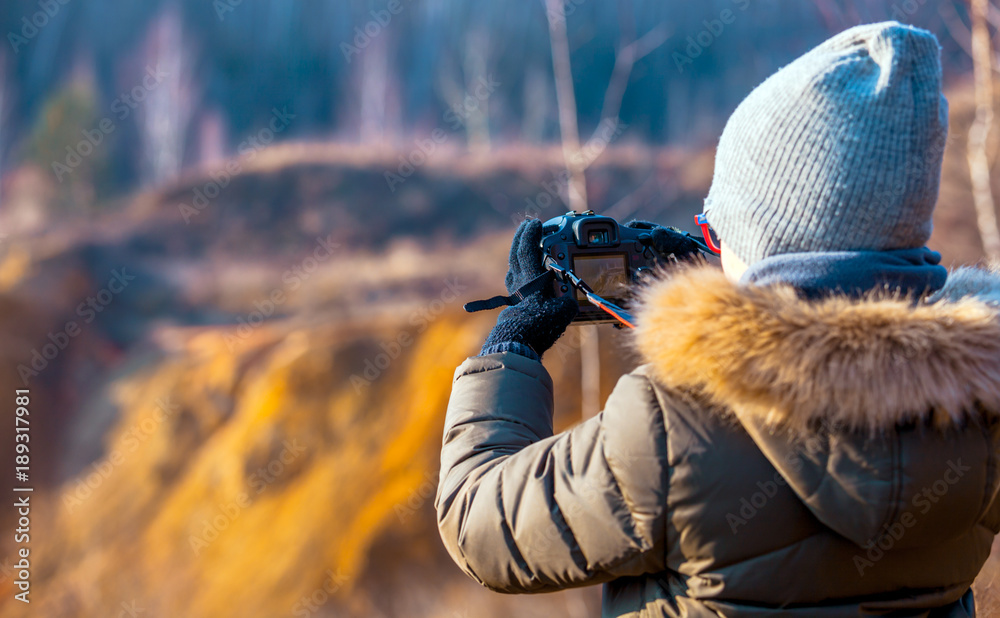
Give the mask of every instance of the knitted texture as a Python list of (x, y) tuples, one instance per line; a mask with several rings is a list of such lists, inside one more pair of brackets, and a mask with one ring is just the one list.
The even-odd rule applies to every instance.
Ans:
[[(540, 357), (557, 341), (578, 312), (578, 303), (570, 296), (544, 299), (539, 292), (527, 297), (518, 305), (505, 308), (500, 314), (496, 325), (485, 342), (480, 353), (482, 355), (498, 351), (497, 344), (525, 344)], [(520, 353), (515, 346), (502, 346), (504, 350)]]
[(661, 260), (667, 262), (673, 257), (680, 261), (690, 261), (701, 257), (701, 251), (698, 244), (686, 234), (677, 228), (663, 226), (643, 220), (632, 220), (624, 225), (628, 228), (646, 230), (650, 231), (651, 246)]
[[(520, 352), (519, 347), (506, 344), (525, 344), (538, 355), (538, 359), (548, 350), (563, 333), (578, 312), (579, 305), (573, 296), (554, 297), (551, 288), (529, 295), (516, 305), (505, 308), (499, 315), (497, 323), (482, 347), (481, 355), (502, 351)], [(505, 284), (509, 294), (513, 294), (517, 289), (546, 272), (541, 249), (542, 223), (537, 219), (530, 219), (521, 223), (514, 236), (509, 257), (509, 268), (505, 278)]]
[(771, 76), (745, 99), (731, 117), (719, 141), (713, 182), (705, 205), (705, 213), (724, 244), (749, 265), (771, 255), (814, 251), (887, 250), (922, 247), (930, 237), (932, 212), (938, 196), (942, 157), (947, 136), (947, 102), (941, 94), (940, 44), (932, 33), (896, 22), (856, 26), (833, 37)]
[(880, 251), (817, 252), (775, 255), (756, 262), (746, 270), (739, 282), (763, 286), (789, 284), (804, 298), (817, 299), (835, 295), (845, 295), (855, 298), (863, 298), (874, 293), (889, 296), (918, 298), (941, 289), (949, 278), (947, 269), (940, 265), (941, 255), (924, 247), (908, 249)]

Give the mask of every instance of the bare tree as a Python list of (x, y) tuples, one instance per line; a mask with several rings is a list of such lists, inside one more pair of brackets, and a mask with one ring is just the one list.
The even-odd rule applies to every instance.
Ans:
[(388, 37), (383, 34), (374, 37), (365, 53), (359, 66), (361, 84), (359, 102), (360, 129), (359, 138), (362, 144), (374, 144), (383, 145), (385, 137), (387, 120), (387, 112), (386, 108), (389, 78), (389, 60)]
[[(463, 72), (466, 84), (464, 102), (470, 93), (480, 93), (479, 85), (488, 83), (488, 61), (491, 43), (488, 29), (472, 29), (466, 36), (466, 51)], [(488, 93), (484, 96), (477, 96), (463, 110), (466, 115), (466, 127), (470, 148), (475, 151), (485, 152), (490, 150), (491, 146), (489, 123), (489, 98)]]
[[(973, 43), (972, 41), (973, 35), (969, 28), (963, 22), (952, 2), (948, 1), (942, 3), (939, 7), (939, 13), (950, 36), (970, 57), (974, 57)], [(1000, 20), (1000, 11), (995, 10), (995, 7), (989, 6), (988, 16), (999, 15), (993, 18)], [(991, 70), (1000, 74), (1000, 61), (991, 64)]]
[[(585, 155), (580, 145), (576, 106), (563, 0), (545, 0), (546, 14), (548, 21), (564, 163), (569, 174), (568, 196), (572, 210), (583, 211), (589, 209), (586, 185), (586, 169), (593, 163), (594, 157)], [(602, 151), (608, 139), (599, 133), (606, 128), (606, 121), (617, 122), (621, 104), (634, 63), (667, 41), (667, 29), (661, 24), (636, 41), (629, 4), (619, 3), (619, 19), (623, 33), (609, 85), (606, 91), (602, 111), (602, 119), (588, 144), (587, 152)], [(600, 372), (599, 333), (595, 325), (586, 325), (579, 328), (581, 362), (582, 406), (583, 419), (594, 415), (600, 410)]]
[[(609, 84), (606, 90), (602, 108), (601, 122), (588, 142), (588, 144), (601, 140), (599, 133), (604, 125), (609, 122), (618, 122), (621, 105), (635, 63), (663, 45), (669, 36), (669, 32), (665, 24), (661, 23), (638, 39), (625, 42), (624, 35), (618, 51), (615, 64)], [(623, 18), (622, 23), (630, 23), (631, 15)], [(622, 13), (628, 13), (623, 9)]]
[[(6, 150), (6, 144), (4, 140), (10, 139), (5, 131), (6, 127), (6, 114), (7, 110), (5, 98), (7, 82), (6, 77), (6, 56), (5, 51), (0, 50), (0, 205), (3, 205), (2, 192), (2, 184), (4, 168), (4, 157)], [(0, 209), (0, 214), (2, 214), (2, 209)]]
[(137, 116), (144, 163), (143, 180), (147, 183), (158, 184), (176, 175), (182, 167), (186, 145), (186, 139), (195, 111), (197, 94), (192, 75), (193, 61), (189, 40), (185, 37), (180, 16), (174, 8), (166, 8), (154, 22), (146, 51), (147, 65), (140, 68), (138, 83), (143, 83), (150, 71), (162, 75), (162, 81), (147, 88), (148, 83), (141, 86), (145, 91), (145, 101), (137, 101)]
[(588, 210), (585, 170), (579, 139), (576, 105), (566, 27), (566, 17), (564, 7), (564, 0), (545, 0), (546, 12), (549, 28), (561, 139), (564, 161), (570, 176), (568, 191), (571, 210), (581, 211)]
[(564, 161), (570, 176), (568, 191), (571, 209), (580, 211), (588, 208), (585, 172), (595, 158), (584, 154), (603, 150), (607, 138), (602, 134), (607, 128), (608, 123), (617, 123), (621, 105), (634, 64), (665, 43), (670, 33), (665, 24), (659, 24), (638, 39), (634, 37), (634, 26), (630, 3), (619, 3), (619, 22), (622, 35), (616, 55), (615, 65), (603, 100), (601, 120), (585, 147), (581, 148), (566, 27), (564, 0), (545, 0), (546, 12), (549, 25), (561, 138)]
[(969, 132), (967, 154), (972, 185), (973, 199), (977, 214), (977, 221), (985, 254), (989, 260), (1000, 259), (1000, 232), (998, 228), (995, 203), (992, 192), (988, 151), (989, 137), (993, 121), (994, 94), (993, 87), (993, 50), (988, 26), (989, 0), (971, 0), (972, 18), (972, 31), (971, 40), (974, 65), (976, 116)]
[(523, 140), (533, 143), (543, 142), (548, 113), (551, 108), (551, 88), (548, 78), (548, 72), (540, 65), (534, 62), (526, 63), (523, 93), (523, 106), (524, 112), (521, 118), (521, 132)]
[[(2, 192), (4, 175), (6, 169), (5, 164), (12, 147), (13, 133), (11, 129), (10, 120), (12, 116), (12, 103), (14, 96), (13, 83), (8, 79), (7, 68), (7, 56), (4, 50), (0, 48), (0, 219), (6, 223), (10, 223), (10, 205), (4, 203), (4, 197)], [(8, 250), (8, 226), (4, 225), (0, 232), (0, 257)]]
[(999, 8), (991, 3), (989, 7), (988, 18), (989, 21), (995, 28), (1000, 29), (1000, 8)]
[(621, 37), (616, 55), (614, 68), (603, 100), (601, 122), (617, 121), (624, 95), (635, 63), (664, 44), (670, 34), (665, 24), (659, 24), (638, 39), (635, 38), (635, 27), (631, 4), (622, 2), (618, 4), (619, 12), (619, 25)]
[(395, 48), (392, 36), (384, 30), (370, 38), (370, 42), (360, 50), (360, 57), (351, 62), (350, 88), (357, 106), (347, 110), (350, 126), (357, 126), (359, 143), (383, 148), (390, 144), (399, 145), (402, 137), (402, 113), (399, 88), (394, 58)]
[(465, 37), (463, 60), (460, 70), (463, 84), (453, 77), (454, 67), (449, 67), (439, 73), (437, 83), (442, 96), (452, 111), (445, 117), (449, 124), (457, 121), (465, 131), (469, 150), (473, 152), (484, 153), (491, 149), (491, 136), (489, 122), (490, 111), (489, 100), (491, 93), (483, 88), (489, 81), (488, 60), (491, 54), (491, 42), (489, 30), (481, 26), (469, 30)]

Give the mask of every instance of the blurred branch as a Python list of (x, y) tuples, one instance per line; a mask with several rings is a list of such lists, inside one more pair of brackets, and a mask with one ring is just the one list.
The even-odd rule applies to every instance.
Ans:
[[(962, 21), (952, 2), (943, 2), (939, 7), (939, 13), (942, 18), (951, 38), (971, 57), (974, 56), (972, 40), (972, 33), (968, 27)], [(992, 71), (1000, 73), (1000, 62), (996, 62), (996, 66), (992, 66)]]
[(971, 42), (974, 67), (976, 115), (969, 132), (967, 152), (978, 224), (984, 250), (988, 259), (993, 260), (1000, 258), (1000, 229), (997, 224), (995, 201), (993, 197), (987, 148), (994, 115), (993, 66), (994, 53), (989, 31), (988, 18), (989, 0), (971, 0), (972, 31)]
[(839, 8), (836, 4), (826, 0), (814, 0), (814, 4), (821, 15), (829, 31), (838, 31), (842, 29), (845, 24), (844, 20)]
[(956, 43), (972, 58), (971, 35), (971, 31), (964, 24), (951, 2), (943, 2), (939, 7), (939, 14), (943, 19), (949, 34)]
[[(466, 94), (476, 91), (476, 87), (481, 83), (485, 84), (488, 80), (487, 59), (490, 53), (491, 40), (489, 30), (483, 31), (471, 30), (466, 37), (466, 50), (463, 71), (465, 78), (465, 91), (463, 95), (463, 101)], [(481, 152), (488, 152), (491, 148), (491, 140), (489, 124), (489, 96), (478, 98), (472, 109), (466, 110), (467, 114), (466, 127), (468, 142), (471, 150)]]
[(359, 139), (362, 144), (377, 144), (384, 147), (387, 125), (387, 103), (390, 74), (389, 63), (388, 37), (378, 36), (373, 38), (359, 66), (360, 74), (359, 123)]
[(588, 209), (584, 159), (580, 148), (575, 96), (566, 27), (566, 18), (563, 0), (544, 0), (549, 29), (562, 147), (565, 164), (570, 175), (568, 190), (571, 210), (583, 211)]
[(621, 221), (633, 216), (644, 206), (651, 197), (658, 196), (668, 202), (671, 197), (669, 193), (676, 193), (677, 189), (674, 184), (664, 187), (655, 170), (647, 178), (637, 189), (624, 197), (604, 212), (603, 215)]
[(598, 132), (602, 130), (601, 125), (608, 121), (617, 121), (624, 95), (635, 64), (637, 62), (664, 44), (670, 36), (666, 24), (661, 23), (638, 39), (631, 42), (621, 47), (616, 56), (616, 61), (608, 87), (605, 93), (601, 116), (601, 122), (590, 139), (592, 141), (598, 139)]
[(581, 377), (581, 406), (582, 420), (586, 420), (598, 414), (601, 410), (600, 387), (601, 364), (600, 359), (600, 334), (596, 325), (586, 324), (577, 328), (580, 341)]
[(145, 66), (162, 70), (165, 76), (162, 82), (148, 89), (145, 102), (137, 111), (140, 142), (145, 166), (145, 181), (150, 184), (158, 184), (177, 175), (183, 166), (187, 135), (201, 95), (193, 77), (194, 55), (189, 39), (186, 35), (181, 17), (175, 8), (166, 8), (156, 17), (151, 25), (145, 51)]
[[(481, 86), (489, 82), (490, 76), (487, 66), (487, 59), (490, 55), (490, 32), (472, 28), (465, 38), (463, 60), (459, 67), (447, 59), (442, 64), (443, 68), (438, 73), (436, 84), (440, 95), (451, 110), (446, 117), (447, 121), (458, 123), (465, 133), (468, 149), (472, 152), (485, 153), (491, 150), (491, 137), (489, 123), (489, 95), (480, 96)], [(461, 83), (453, 74), (460, 73)]]
[(844, 0), (847, 7), (848, 14), (851, 24), (859, 24), (864, 22), (864, 21), (859, 13), (857, 8), (852, 0)]

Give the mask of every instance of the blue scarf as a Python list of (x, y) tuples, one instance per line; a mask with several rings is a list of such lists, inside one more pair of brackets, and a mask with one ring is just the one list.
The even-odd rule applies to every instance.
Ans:
[(942, 288), (947, 277), (947, 269), (940, 265), (940, 254), (924, 247), (920, 248), (885, 251), (860, 251), (816, 252), (785, 254), (769, 257), (752, 264), (739, 281), (759, 285), (790, 284), (806, 299), (816, 299), (835, 294), (859, 297), (872, 290), (881, 289), (906, 295), (919, 296)]

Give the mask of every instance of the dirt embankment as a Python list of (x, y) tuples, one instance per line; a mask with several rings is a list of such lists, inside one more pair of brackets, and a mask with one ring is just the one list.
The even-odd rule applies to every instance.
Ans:
[[(565, 210), (551, 182), (558, 177), (558, 153), (525, 149), (486, 160), (442, 156), (390, 191), (383, 175), (396, 164), (380, 153), (352, 157), (334, 147), (302, 146), (270, 151), (186, 221), (182, 210), (213, 180), (212, 173), (192, 175), (176, 186), (141, 196), (125, 214), (5, 246), (0, 265), (0, 386), (10, 392), (20, 384), (19, 370), (75, 320), (82, 329), (32, 376), (38, 466), (32, 612), (58, 617), (112, 615), (137, 606), (153, 615), (328, 616), (585, 616), (599, 607), (597, 589), (523, 598), (489, 594), (456, 570), (438, 541), (432, 506), (441, 430), (454, 367), (478, 349), (495, 316), (462, 314), (460, 303), (500, 292), (513, 216), (526, 211), (545, 218)], [(591, 193), (596, 209), (625, 219), (633, 215), (687, 227), (711, 180), (711, 152), (693, 156), (622, 147), (608, 152), (593, 171)], [(963, 151), (971, 110), (965, 89), (952, 93), (952, 128), (932, 244), (950, 264), (976, 262), (981, 256)], [(563, 428), (578, 419), (580, 384), (576, 333), (572, 330), (545, 358), (557, 385), (557, 424)], [(632, 363), (617, 332), (603, 328), (601, 396)], [(135, 278), (87, 321), (87, 298), (97, 296), (122, 269)], [(981, 607), (994, 603), (997, 562), (991, 561), (977, 584)], [(0, 571), (0, 613), (17, 617), (24, 609), (10, 602), (12, 578)], [(0, 457), (8, 458), (9, 429), (1, 429)]]

